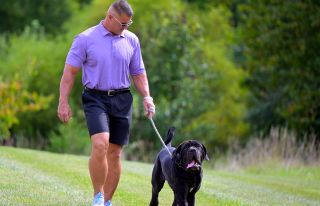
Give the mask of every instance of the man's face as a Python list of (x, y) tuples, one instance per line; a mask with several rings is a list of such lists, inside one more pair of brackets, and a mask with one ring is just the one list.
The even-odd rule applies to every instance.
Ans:
[(116, 14), (108, 14), (110, 15), (109, 17), (111, 21), (113, 33), (118, 35), (120, 34), (132, 24), (132, 17), (130, 17), (124, 14), (120, 15)]

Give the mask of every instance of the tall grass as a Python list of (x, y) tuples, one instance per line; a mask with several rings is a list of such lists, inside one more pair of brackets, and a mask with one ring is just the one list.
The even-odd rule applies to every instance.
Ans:
[(276, 128), (272, 128), (269, 135), (263, 138), (259, 137), (252, 138), (245, 146), (240, 146), (240, 144), (234, 144), (228, 152), (227, 156), (223, 158), (223, 162), (221, 158), (216, 165), (218, 167), (228, 168), (233, 170), (260, 166), (275, 165), (275, 164), (286, 167), (307, 166), (320, 166), (320, 146), (315, 137), (308, 140), (305, 137), (304, 140), (298, 140), (297, 135), (287, 129)]

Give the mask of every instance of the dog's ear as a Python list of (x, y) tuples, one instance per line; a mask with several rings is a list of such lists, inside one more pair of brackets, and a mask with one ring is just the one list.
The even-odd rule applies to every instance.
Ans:
[(166, 145), (170, 144), (174, 135), (175, 131), (175, 127), (170, 127), (167, 133), (166, 139), (165, 142)]
[(202, 144), (203, 150), (203, 155), (205, 160), (209, 160), (209, 156), (208, 158), (206, 147)]
[(180, 160), (180, 153), (182, 148), (182, 144), (181, 144), (173, 151), (172, 156), (172, 158), (176, 160), (176, 162)]

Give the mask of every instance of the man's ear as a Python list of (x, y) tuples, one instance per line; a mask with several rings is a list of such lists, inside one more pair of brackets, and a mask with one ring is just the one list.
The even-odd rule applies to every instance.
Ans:
[(107, 15), (107, 17), (110, 21), (113, 17), (109, 12)]

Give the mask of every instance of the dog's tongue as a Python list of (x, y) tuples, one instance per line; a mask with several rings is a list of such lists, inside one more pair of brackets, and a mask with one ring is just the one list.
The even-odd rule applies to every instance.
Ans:
[(196, 162), (194, 160), (187, 165), (187, 169), (192, 167), (195, 166)]

